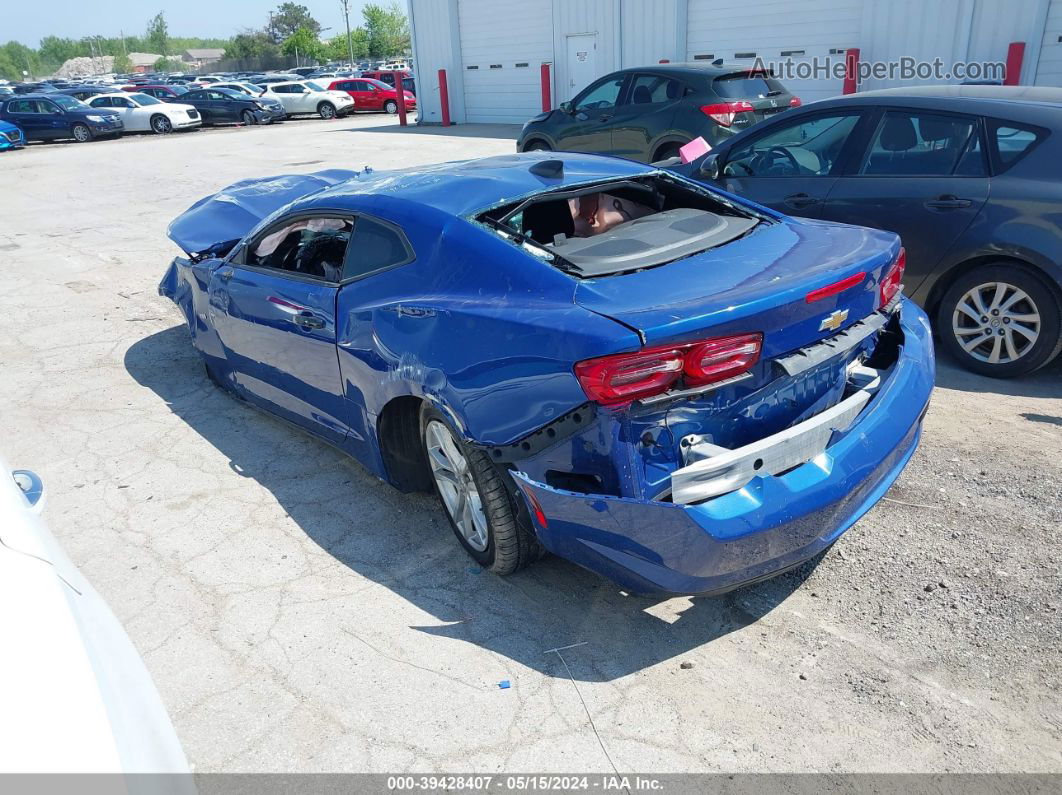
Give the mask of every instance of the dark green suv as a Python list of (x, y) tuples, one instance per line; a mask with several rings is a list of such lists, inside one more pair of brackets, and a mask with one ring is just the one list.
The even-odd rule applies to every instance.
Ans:
[(557, 150), (611, 154), (644, 162), (656, 162), (676, 155), (679, 147), (701, 135), (713, 146), (762, 119), (802, 104), (777, 79), (765, 72), (715, 61), (702, 63), (667, 64), (617, 71), (597, 80), (559, 108), (533, 117), (523, 128), (517, 144), (518, 151)]

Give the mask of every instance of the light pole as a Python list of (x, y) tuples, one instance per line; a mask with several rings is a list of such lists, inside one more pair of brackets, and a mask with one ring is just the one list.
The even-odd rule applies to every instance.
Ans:
[(354, 70), (354, 58), (352, 41), (349, 22), (349, 0), (341, 0), (344, 12), (350, 60), (350, 68)]

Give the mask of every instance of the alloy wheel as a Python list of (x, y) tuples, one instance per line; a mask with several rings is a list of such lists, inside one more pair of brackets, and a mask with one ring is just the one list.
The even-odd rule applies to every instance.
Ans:
[(972, 288), (962, 295), (953, 311), (952, 330), (959, 345), (966, 354), (979, 361), (991, 364), (1007, 364), (1022, 358), (1033, 348), (1039, 337), (1042, 323), (1040, 312), (1032, 298), (1017, 286), (1004, 282), (986, 282)]
[(172, 129), (172, 123), (166, 118), (158, 115), (152, 122), (152, 127), (155, 132), (159, 134), (168, 134)]
[(81, 124), (75, 125), (72, 132), (73, 136), (77, 142), (86, 142), (90, 140), (91, 134), (88, 128)]
[(433, 476), (447, 511), (467, 544), (478, 552), (486, 551), (489, 542), (487, 519), (480, 494), (472, 475), (471, 467), (447, 426), (437, 420), (431, 420), (427, 425), (425, 433), (428, 456)]

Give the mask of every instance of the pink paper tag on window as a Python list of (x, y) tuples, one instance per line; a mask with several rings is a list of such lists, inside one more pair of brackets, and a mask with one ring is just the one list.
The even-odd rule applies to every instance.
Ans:
[(712, 148), (703, 137), (698, 137), (679, 149), (679, 155), (682, 163), (687, 164), (708, 153)]

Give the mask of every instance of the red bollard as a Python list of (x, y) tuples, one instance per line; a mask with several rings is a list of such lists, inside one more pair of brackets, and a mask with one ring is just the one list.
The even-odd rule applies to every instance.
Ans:
[(542, 63), (540, 69), (541, 95), (542, 112), (547, 112), (552, 109), (551, 92), (550, 63)]
[(1003, 84), (1013, 86), (1019, 85), (1025, 48), (1025, 42), (1013, 42), (1009, 44), (1006, 62), (1006, 71)]
[(845, 76), (843, 82), (843, 94), (854, 94), (857, 90), (857, 74), (860, 55), (860, 48), (849, 48), (845, 54)]
[(405, 91), (403, 83), (404, 74), (396, 70), (392, 72), (397, 98), (398, 113), (400, 126), (407, 126), (405, 96), (404, 98)]
[(446, 73), (446, 69), (439, 69), (438, 74), (440, 97), (440, 102), (442, 118), (442, 126), (447, 127), (451, 125), (449, 109), (448, 91), (447, 86)]

